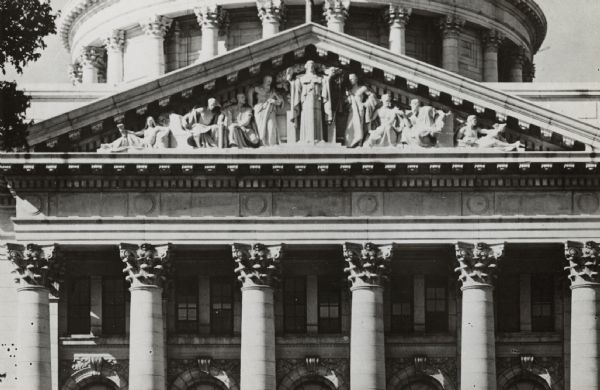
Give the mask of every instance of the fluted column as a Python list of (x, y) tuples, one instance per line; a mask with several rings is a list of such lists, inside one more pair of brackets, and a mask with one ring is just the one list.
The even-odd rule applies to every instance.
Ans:
[(471, 244), (465, 243), (456, 243), (456, 256), (459, 266), (456, 270), (459, 274), (459, 280), (462, 284), (461, 364), (461, 389), (496, 390), (495, 339), (494, 318), (493, 285), (498, 263), (503, 256), (504, 244), (489, 245), (484, 243)]
[(352, 297), (350, 355), (350, 390), (386, 390), (384, 323), (383, 316), (383, 286), (389, 272), (392, 253), (392, 245), (380, 246), (371, 243), (363, 244), (345, 243), (344, 248), (344, 255), (347, 266), (345, 271), (351, 284)]
[(262, 37), (267, 38), (276, 34), (280, 31), (280, 25), (284, 17), (285, 4), (280, 0), (257, 0), (258, 15), (262, 23)]
[(129, 361), (129, 390), (165, 390), (166, 386), (165, 370), (166, 366), (165, 357), (165, 340), (163, 318), (162, 295), (164, 285), (168, 278), (170, 266), (170, 258), (172, 253), (170, 244), (155, 246), (148, 244), (137, 245), (129, 244), (120, 244), (120, 256), (125, 265), (124, 271), (127, 280), (131, 285)]
[(146, 75), (149, 77), (156, 77), (164, 74), (166, 70), (164, 43), (164, 38), (172, 23), (172, 19), (159, 15), (152, 15), (139, 22), (141, 27), (144, 32), (146, 39), (146, 53), (147, 57), (144, 58), (144, 67), (146, 70)]
[(232, 254), (236, 264), (235, 272), (242, 286), (241, 357), (241, 373), (240, 388), (246, 390), (276, 390), (275, 330), (274, 317), (274, 288), (279, 281), (280, 263), (283, 254), (282, 245), (268, 246), (261, 244), (248, 245), (244, 244), (234, 244), (232, 248)]
[(120, 84), (123, 80), (124, 52), (125, 36), (123, 31), (119, 30), (115, 30), (105, 37), (104, 42), (107, 53), (107, 83), (113, 85)]
[(498, 54), (499, 46), (503, 38), (497, 30), (489, 30), (484, 35), (482, 40), (483, 48), (483, 82), (498, 82)]
[(386, 10), (385, 17), (389, 24), (390, 29), (389, 34), (389, 46), (390, 50), (396, 53), (404, 55), (406, 52), (406, 27), (409, 21), (412, 9), (408, 8), (404, 8), (396, 5), (390, 4), (388, 9)]
[(52, 390), (51, 352), (50, 323), (49, 293), (57, 295), (59, 284), (64, 273), (64, 265), (61, 259), (58, 245), (41, 246), (33, 244), (25, 246), (17, 244), (5, 244), (6, 256), (15, 266), (16, 281), (18, 285), (17, 292), (18, 310), (16, 327), (17, 331), (17, 346), (16, 350), (17, 360), (16, 374), (17, 382), (29, 390)]
[(509, 82), (516, 82), (520, 83), (523, 82), (523, 70), (524, 64), (526, 60), (525, 51), (523, 48), (516, 49), (510, 54), (511, 64), (509, 79)]
[(218, 44), (219, 30), (223, 25), (226, 15), (226, 11), (224, 11), (220, 5), (213, 1), (204, 2), (200, 7), (194, 9), (198, 23), (201, 27), (202, 33), (202, 46), (199, 55), (199, 61), (204, 61), (215, 57), (218, 53)]
[(79, 58), (79, 62), (81, 66), (82, 78), (82, 84), (89, 84), (98, 83), (99, 79), (99, 69), (102, 63), (102, 50), (97, 47), (84, 47), (81, 52)]
[(328, 28), (334, 31), (344, 33), (345, 23), (347, 18), (349, 14), (350, 0), (325, 0), (323, 4), (323, 13), (326, 19)]
[(570, 388), (580, 390), (595, 390), (600, 389), (600, 320), (599, 316), (600, 310), (600, 279), (598, 275), (600, 256), (600, 246), (596, 243), (591, 241), (584, 244), (577, 242), (566, 242), (565, 247), (565, 257), (569, 264), (566, 268), (569, 272), (569, 278), (571, 282), (571, 363)]
[(459, 44), (461, 31), (465, 23), (464, 19), (456, 15), (449, 15), (441, 20), (440, 26), (442, 33), (442, 67), (449, 71), (457, 73), (459, 72)]

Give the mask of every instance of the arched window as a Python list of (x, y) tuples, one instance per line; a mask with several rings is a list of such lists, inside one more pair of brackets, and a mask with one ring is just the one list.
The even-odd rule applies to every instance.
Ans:
[(439, 385), (432, 383), (432, 381), (424, 379), (417, 379), (399, 388), (398, 390), (443, 390)]
[(312, 382), (306, 382), (300, 385), (295, 387), (295, 390), (331, 390), (330, 387), (320, 383), (311, 381)]
[(97, 383), (92, 383), (87, 385), (82, 388), (82, 390), (115, 390), (115, 387), (107, 384), (96, 382)]
[(214, 384), (204, 382), (204, 383), (197, 384), (193, 386), (188, 388), (188, 390), (224, 390), (221, 386)]
[(513, 382), (503, 390), (547, 390), (547, 387), (533, 380), (526, 379), (524, 380), (517, 380)]

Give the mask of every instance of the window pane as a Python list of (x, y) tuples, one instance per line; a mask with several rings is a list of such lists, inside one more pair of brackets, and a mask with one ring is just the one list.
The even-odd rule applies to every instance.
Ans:
[(196, 277), (183, 277), (176, 280), (175, 288), (176, 296), (177, 316), (176, 327), (178, 332), (187, 333), (195, 333), (198, 328), (198, 318), (197, 314), (198, 302), (198, 282)]
[(319, 333), (337, 333), (341, 332), (341, 320), (339, 307), (341, 303), (341, 287), (339, 279), (330, 277), (320, 277), (318, 281), (318, 294), (319, 316)]
[(306, 278), (302, 276), (300, 277), (289, 277), (284, 279), (283, 293), (284, 295), (284, 331), (288, 333), (306, 333)]
[(412, 311), (413, 301), (413, 275), (397, 275), (392, 278), (390, 293), (391, 309), (391, 331), (394, 333), (409, 333), (413, 331), (413, 315)]
[(90, 304), (90, 277), (80, 277), (69, 281), (68, 302), (67, 312), (68, 310), (67, 326), (69, 334), (90, 334), (90, 313), (91, 309)]
[(235, 284), (233, 278), (212, 278), (210, 282), (211, 287), (211, 333), (216, 334), (233, 334), (233, 288), (235, 288)]
[[(496, 304), (496, 314), (498, 329), (501, 332), (518, 332), (520, 329), (520, 276), (511, 274), (509, 275), (500, 275), (496, 283), (496, 287), (494, 292)], [(536, 309), (532, 308), (532, 312)]]
[(444, 332), (448, 330), (447, 294), (447, 279), (445, 276), (433, 275), (427, 275), (425, 281), (426, 298), (425, 303), (426, 312), (425, 325), (427, 332)]
[(127, 292), (126, 283), (123, 277), (104, 277), (102, 281), (102, 330), (103, 334), (112, 335), (120, 335), (125, 334), (125, 326), (126, 296)]
[(531, 276), (531, 301), (532, 323), (532, 331), (554, 331), (554, 279), (552, 274), (536, 274)]

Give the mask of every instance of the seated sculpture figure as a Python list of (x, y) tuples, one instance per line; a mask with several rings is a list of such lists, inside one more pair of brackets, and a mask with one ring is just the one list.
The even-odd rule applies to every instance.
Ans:
[(408, 128), (403, 131), (402, 143), (411, 146), (426, 147), (434, 147), (437, 143), (437, 136), (441, 133), (447, 119), (450, 115), (431, 106), (421, 106), (419, 99), (413, 99), (410, 103), (411, 109), (405, 113), (408, 120)]
[(142, 130), (138, 132), (135, 132), (135, 135), (143, 137), (143, 142), (146, 148), (155, 149), (164, 149), (169, 148), (169, 141), (170, 129), (167, 127), (158, 125), (152, 116), (149, 116), (146, 121), (146, 127)]
[(229, 145), (233, 147), (244, 148), (257, 148), (261, 143), (255, 123), (253, 119), (253, 110), (246, 102), (246, 95), (243, 93), (238, 93), (236, 97), (236, 104), (228, 108), (224, 111), (225, 119), (228, 130), (229, 138)]
[(511, 151), (518, 150), (523, 148), (521, 142), (517, 141), (513, 143), (506, 142), (502, 135), (506, 128), (506, 124), (495, 124), (493, 129), (483, 129), (478, 126), (478, 118), (474, 115), (469, 115), (467, 118), (466, 124), (459, 130), (456, 137), (458, 142), (458, 147), (489, 148), (497, 148), (506, 151)]
[(221, 108), (216, 99), (208, 98), (207, 107), (197, 107), (183, 117), (183, 127), (189, 130), (195, 147), (202, 148), (216, 147), (223, 148), (227, 147), (227, 138), (224, 123), (224, 116), (221, 112)]
[(369, 147), (378, 146), (396, 146), (400, 141), (403, 130), (409, 126), (408, 120), (403, 111), (398, 108), (392, 106), (392, 97), (388, 94), (384, 94), (381, 99), (382, 105), (373, 115), (372, 121), (379, 120), (379, 126), (375, 129), (370, 131), (367, 139), (364, 145)]
[(131, 149), (142, 149), (146, 148), (146, 144), (145, 144), (143, 139), (137, 135), (135, 131), (129, 130), (125, 128), (124, 124), (120, 123), (116, 125), (120, 135), (120, 137), (111, 143), (107, 144), (102, 144), (98, 151), (99, 152), (122, 152), (127, 151)]

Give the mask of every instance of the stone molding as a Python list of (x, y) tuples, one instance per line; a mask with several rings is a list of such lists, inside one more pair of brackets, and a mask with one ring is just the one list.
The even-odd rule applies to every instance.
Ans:
[(209, 381), (218, 384), (228, 390), (239, 390), (239, 380), (240, 364), (239, 360), (231, 360), (213, 359), (209, 357), (200, 357), (196, 359), (168, 359), (167, 366), (167, 379), (169, 384), (168, 390), (185, 390), (204, 381)]
[(24, 245), (11, 243), (8, 243), (2, 246), (7, 259), (12, 262), (15, 267), (13, 273), (18, 274), (14, 281), (22, 287), (34, 286), (46, 288), (54, 295), (58, 295), (59, 286), (63, 279), (65, 271), (65, 266), (61, 252), (58, 244), (43, 245), (31, 244)]
[(481, 242), (473, 244), (460, 242), (455, 245), (456, 253), (456, 258), (459, 264), (455, 271), (459, 273), (459, 281), (462, 282), (462, 288), (481, 285), (493, 285), (499, 261), (503, 258), (505, 243), (491, 245)]
[(236, 265), (235, 272), (243, 287), (264, 286), (274, 287), (280, 282), (281, 266), (281, 261), (284, 254), (284, 244), (268, 246), (260, 243), (251, 244), (240, 244), (236, 243), (232, 245), (232, 255)]
[(386, 359), (387, 389), (399, 389), (419, 379), (426, 381), (440, 387), (445, 390), (456, 390), (456, 374), (457, 372), (456, 359), (452, 358), (434, 357), (428, 357), (424, 355), (419, 355), (412, 358)]
[(114, 30), (104, 38), (104, 44), (108, 52), (119, 52), (123, 51), (125, 44), (125, 32), (122, 30)]
[(152, 37), (160, 38), (164, 38), (172, 24), (173, 20), (165, 16), (159, 15), (150, 15), (144, 19), (139, 22), (140, 27), (141, 27), (145, 35)]
[(526, 357), (522, 355), (518, 357), (496, 357), (498, 389), (505, 389), (517, 380), (529, 380), (537, 383), (552, 390), (563, 390), (564, 386), (563, 374), (564, 366), (563, 357), (544, 357), (529, 355), (530, 361), (524, 364), (523, 360)]
[(122, 243), (119, 247), (121, 259), (125, 263), (125, 267), (123, 271), (126, 275), (126, 280), (130, 282), (132, 287), (141, 286), (149, 286), (164, 287), (170, 275), (172, 248), (172, 244), (154, 245), (146, 243), (139, 245)]
[(347, 266), (343, 271), (348, 274), (348, 278), (353, 288), (364, 286), (383, 286), (386, 281), (391, 270), (391, 259), (394, 254), (394, 244), (384, 245), (377, 245), (370, 242), (362, 244), (350, 243), (345, 243), (343, 247), (343, 253)]
[(345, 22), (349, 14), (349, 10), (351, 2), (351, 0), (325, 0), (323, 4), (323, 15), (327, 21), (335, 20), (341, 22)]
[(277, 359), (277, 383), (279, 383), (278, 390), (292, 390), (306, 381), (316, 381), (336, 390), (349, 390), (348, 380), (349, 376), (348, 369), (349, 363), (347, 359), (325, 359), (315, 356), (311, 356), (304, 359)]
[(201, 6), (194, 8), (194, 12), (196, 16), (198, 24), (202, 27), (219, 28), (223, 28), (227, 21), (227, 12), (215, 1), (205, 1)]
[(455, 38), (459, 36), (466, 22), (466, 20), (462, 17), (454, 14), (452, 15), (448, 15), (444, 17), (440, 20), (439, 26), (443, 34), (444, 38)]
[(387, 22), (391, 25), (397, 25), (405, 29), (410, 20), (410, 17), (412, 13), (412, 8), (405, 8), (401, 6), (393, 4), (390, 4), (388, 8), (384, 12), (384, 17)]
[(262, 22), (282, 23), (285, 18), (285, 5), (284, 1), (280, 0), (257, 0), (256, 3), (258, 11), (258, 15)]
[(62, 360), (60, 363), (60, 373), (62, 385), (61, 390), (80, 390), (86, 388), (89, 384), (105, 383), (110, 384), (120, 390), (128, 390), (128, 361), (119, 361), (111, 357), (96, 355), (90, 355), (88, 356), (78, 356), (72, 360)]
[(600, 256), (600, 245), (593, 241), (588, 241), (584, 243), (572, 241), (565, 242), (565, 257), (569, 265), (564, 269), (570, 272), (568, 278), (570, 279), (572, 288), (583, 285), (587, 285), (591, 283), (596, 284), (600, 283), (598, 271)]

